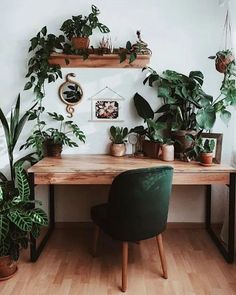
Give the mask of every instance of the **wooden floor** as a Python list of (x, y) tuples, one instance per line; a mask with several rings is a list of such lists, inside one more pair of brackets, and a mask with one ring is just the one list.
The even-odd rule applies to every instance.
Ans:
[[(13, 279), (0, 283), (0, 295), (78, 295), (105, 295), (122, 294), (119, 289), (121, 282), (121, 270), (120, 265), (121, 255), (119, 243), (111, 240), (102, 234), (99, 241), (99, 257), (93, 259), (89, 252), (89, 245), (91, 245), (92, 233), (91, 229), (57, 229), (54, 233), (42, 255), (36, 263), (29, 263), (28, 253), (23, 253), (18, 272)], [(169, 276), (169, 280), (161, 278), (161, 268), (155, 239), (143, 241), (139, 244), (131, 244), (129, 248), (128, 283), (128, 290), (125, 294), (144, 295), (183, 295), (200, 294), (227, 295), (236, 294), (236, 264), (230, 265), (225, 262), (203, 229), (186, 229), (180, 230), (170, 229), (163, 235), (166, 250)]]

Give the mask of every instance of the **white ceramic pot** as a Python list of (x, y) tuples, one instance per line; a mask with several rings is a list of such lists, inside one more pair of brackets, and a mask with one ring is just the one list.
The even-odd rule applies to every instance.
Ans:
[(161, 147), (162, 151), (162, 160), (165, 161), (174, 161), (174, 145), (163, 144)]

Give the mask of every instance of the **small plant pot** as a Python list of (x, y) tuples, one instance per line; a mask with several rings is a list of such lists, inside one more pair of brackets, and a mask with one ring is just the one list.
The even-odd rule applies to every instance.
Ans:
[(87, 49), (89, 47), (90, 39), (87, 37), (73, 37), (71, 40), (72, 44), (75, 49)]
[(174, 161), (174, 145), (163, 144), (161, 147), (162, 155), (161, 159), (164, 161)]
[(153, 158), (158, 158), (159, 156), (160, 147), (160, 143), (147, 140), (144, 140), (143, 143), (143, 152), (145, 156)]
[(6, 280), (10, 278), (15, 274), (17, 270), (17, 266), (16, 262), (12, 260), (10, 256), (3, 256), (1, 257), (0, 258), (0, 280)]
[(200, 156), (200, 160), (201, 164), (206, 165), (211, 165), (213, 161), (213, 153), (201, 153)]
[(232, 54), (230, 54), (226, 56), (222, 55), (218, 55), (215, 61), (215, 66), (217, 71), (221, 73), (225, 73), (227, 71), (227, 67), (230, 63), (234, 61), (235, 58), (234, 57)]
[(47, 140), (44, 145), (44, 155), (50, 157), (55, 157), (60, 158), (61, 156), (62, 148), (62, 144), (56, 143), (55, 143), (51, 140)]
[(123, 142), (123, 144), (117, 144), (111, 143), (110, 148), (110, 154), (113, 156), (120, 157), (125, 155), (126, 153), (126, 146)]

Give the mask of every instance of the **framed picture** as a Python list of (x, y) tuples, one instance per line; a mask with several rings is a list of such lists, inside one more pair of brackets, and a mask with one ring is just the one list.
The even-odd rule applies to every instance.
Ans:
[[(90, 98), (91, 102), (91, 117), (90, 121), (110, 122), (111, 121), (123, 122), (124, 121), (123, 116), (123, 108), (124, 98), (107, 86), (101, 90), (92, 97)], [(105, 95), (99, 96), (100, 92), (106, 92)]]
[(215, 142), (215, 147), (213, 151), (213, 162), (219, 164), (221, 163), (221, 156), (222, 148), (223, 134), (219, 133), (202, 133), (201, 135), (203, 139), (207, 139), (212, 140), (212, 138)]

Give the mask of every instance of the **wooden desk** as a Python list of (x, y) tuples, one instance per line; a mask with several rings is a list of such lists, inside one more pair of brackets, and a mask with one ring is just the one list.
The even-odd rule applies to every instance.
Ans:
[[(34, 186), (42, 184), (50, 184), (49, 204), (50, 224), (48, 232), (38, 249), (36, 249), (36, 242), (32, 237), (31, 254), (31, 260), (36, 261), (48, 239), (55, 223), (54, 212), (54, 185), (59, 184), (71, 185), (72, 184), (86, 184), (90, 185), (97, 184), (111, 184), (115, 176), (124, 171), (131, 169), (144, 168), (148, 167), (168, 165), (174, 167), (173, 185), (206, 185), (206, 217), (205, 222), (207, 230), (227, 262), (232, 263), (234, 259), (234, 234), (235, 202), (235, 185), (236, 171), (233, 167), (216, 164), (210, 167), (204, 167), (195, 162), (188, 163), (179, 161), (169, 162), (165, 162), (158, 160), (146, 158), (122, 157), (114, 157), (107, 155), (64, 155), (61, 159), (55, 158), (44, 158), (28, 170), (30, 178), (30, 182), (32, 187), (32, 194), (31, 198), (34, 199)], [(220, 184), (229, 186), (229, 222), (228, 249), (225, 248), (215, 234), (211, 227), (211, 184)]]

